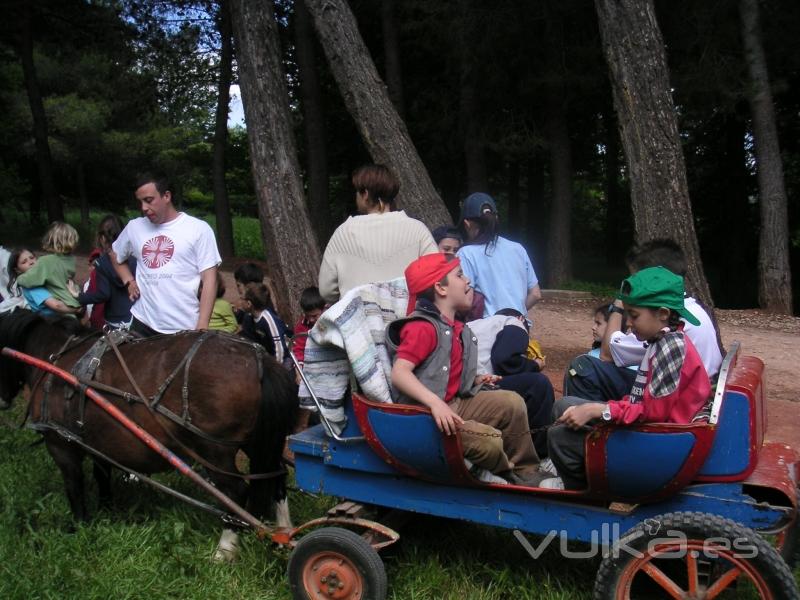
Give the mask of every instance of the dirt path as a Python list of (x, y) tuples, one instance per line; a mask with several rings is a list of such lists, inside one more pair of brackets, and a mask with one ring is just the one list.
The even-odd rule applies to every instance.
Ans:
[[(769, 432), (768, 439), (786, 442), (800, 450), (800, 425), (797, 421), (800, 413), (800, 381), (795, 373), (800, 362), (800, 318), (770, 315), (756, 310), (717, 310), (717, 316), (721, 329), (723, 343), (727, 348), (735, 341), (740, 341), (744, 354), (757, 356), (766, 363)], [(546, 371), (559, 396), (561, 392), (563, 372), (571, 358), (585, 351), (591, 342), (590, 328), (593, 308), (602, 301), (597, 299), (545, 298), (533, 311), (534, 335), (541, 342), (547, 357)], [(235, 302), (237, 295), (231, 271), (223, 267), (223, 274), (227, 289), (226, 298)], [(77, 278), (81, 282), (88, 277), (87, 257), (77, 256), (78, 269)]]

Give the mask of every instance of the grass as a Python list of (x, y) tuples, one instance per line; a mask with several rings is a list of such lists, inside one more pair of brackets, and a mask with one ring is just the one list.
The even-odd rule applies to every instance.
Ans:
[[(88, 497), (92, 520), (87, 524), (73, 527), (59, 471), (33, 432), (16, 428), (25, 409), (18, 404), (11, 411), (0, 413), (0, 499), (0, 597), (7, 599), (52, 598), (119, 598), (290, 599), (285, 575), (288, 551), (244, 534), (240, 558), (233, 564), (218, 565), (209, 561), (221, 528), (214, 517), (140, 484), (127, 483), (117, 474), (113, 482), (115, 501), (113, 509), (98, 511), (88, 460), (86, 466)], [(497, 600), (514, 597), (547, 600), (589, 598), (597, 561), (574, 561), (566, 564), (554, 551), (533, 562), (507, 531), (451, 521), (420, 517), (402, 531), (401, 541), (383, 553), (393, 599), (458, 599)], [(319, 516), (338, 500), (328, 497), (315, 498), (293, 491), (290, 500), (295, 524)], [(201, 497), (188, 482), (171, 472), (159, 478), (185, 493)]]

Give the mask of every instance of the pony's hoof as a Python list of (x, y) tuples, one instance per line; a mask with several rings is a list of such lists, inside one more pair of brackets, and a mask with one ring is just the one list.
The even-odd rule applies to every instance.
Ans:
[(232, 530), (224, 529), (216, 549), (212, 557), (212, 561), (220, 563), (231, 562), (236, 559), (238, 552), (238, 534)]

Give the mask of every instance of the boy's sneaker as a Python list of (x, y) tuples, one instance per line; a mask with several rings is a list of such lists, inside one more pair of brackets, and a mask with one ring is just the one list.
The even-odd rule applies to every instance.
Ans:
[(473, 464), (468, 459), (464, 459), (465, 465), (472, 477), (484, 483), (503, 484), (509, 483), (503, 478), (493, 474), (488, 470)]
[(556, 468), (554, 464), (550, 458), (545, 458), (540, 462), (539, 467), (539, 472), (548, 474), (554, 477), (558, 476)]
[(507, 478), (509, 483), (511, 484), (529, 487), (540, 487), (541, 481), (546, 477), (543, 473), (537, 472), (529, 474), (523, 477), (513, 472), (511, 472)]
[(562, 478), (555, 476), (557, 477), (550, 477), (542, 480), (538, 487), (545, 489), (564, 490), (565, 488)]

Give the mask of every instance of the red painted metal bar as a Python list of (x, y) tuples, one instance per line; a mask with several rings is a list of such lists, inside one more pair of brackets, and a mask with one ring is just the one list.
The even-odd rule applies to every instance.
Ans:
[[(158, 454), (177, 470), (219, 501), (224, 506), (254, 528), (257, 534), (261, 538), (274, 532), (274, 528), (270, 528), (196, 473), (190, 466), (127, 416), (103, 396), (94, 390), (87, 387), (86, 396), (139, 439), (152, 450)], [(3, 355), (20, 361), (57, 376), (76, 388), (81, 386), (76, 377), (70, 373), (59, 368), (48, 362), (4, 346), (2, 350)]]

